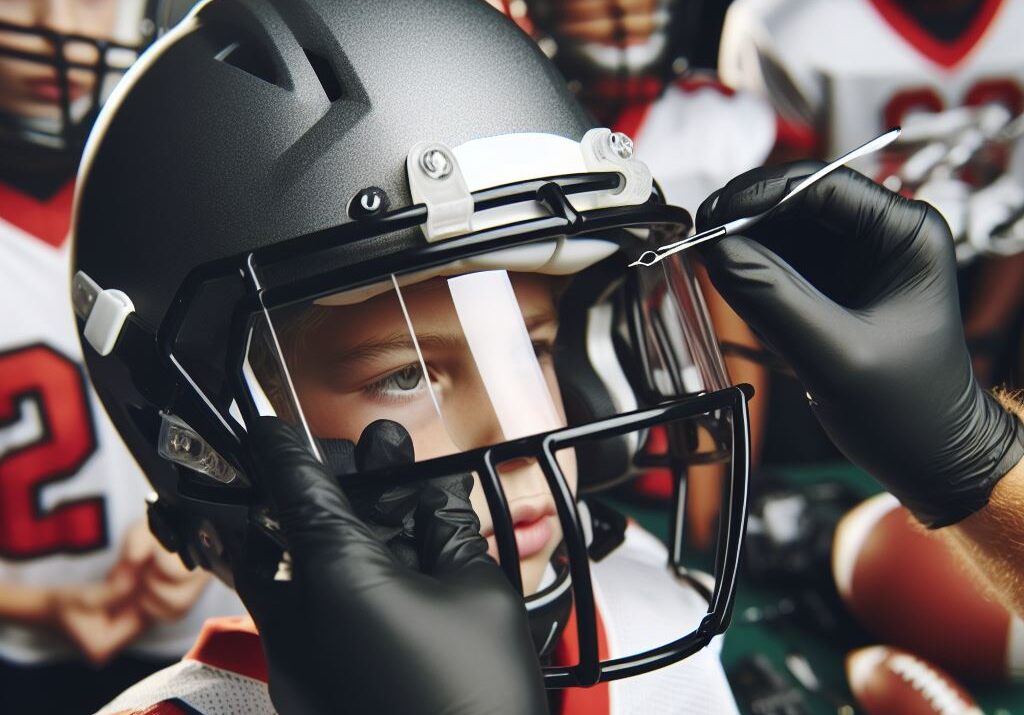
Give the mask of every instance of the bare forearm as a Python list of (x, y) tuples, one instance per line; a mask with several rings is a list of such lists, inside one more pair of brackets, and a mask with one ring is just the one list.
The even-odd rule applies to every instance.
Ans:
[[(1024, 459), (1021, 459), (997, 484), (984, 508), (960, 522), (937, 532), (992, 586), (994, 597), (1019, 615), (1024, 615)], [(1024, 408), (1019, 395), (997, 390), (995, 396), (1007, 411), (1024, 420)]]
[(54, 605), (54, 592), (50, 589), (17, 584), (0, 583), (0, 620), (13, 621), (36, 625), (45, 625), (52, 622)]
[(984, 578), (992, 587), (996, 597), (1009, 608), (1024, 617), (1024, 460), (1021, 461), (997, 484), (986, 507), (959, 523), (939, 532)]

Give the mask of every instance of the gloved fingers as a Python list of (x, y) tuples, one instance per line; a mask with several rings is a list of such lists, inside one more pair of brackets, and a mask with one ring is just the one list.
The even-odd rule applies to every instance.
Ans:
[[(375, 535), (386, 544), (399, 563), (411, 569), (419, 570), (420, 566), (415, 539), (415, 511), (418, 503), (421, 486), (417, 481), (412, 483), (380, 486), (372, 484), (346, 490), (359, 516), (367, 521)], [(355, 448), (355, 460), (361, 473), (414, 462), (415, 458), (412, 438), (406, 429), (398, 422), (382, 419), (372, 423), (365, 428)]]
[[(940, 276), (940, 282), (931, 281), (932, 288), (942, 289), (952, 276), (956, 260), (949, 228), (934, 209), (921, 202), (910, 201), (891, 192), (852, 170), (841, 167), (745, 231), (744, 235), (765, 245), (819, 290), (840, 305), (853, 309), (864, 309), (894, 293), (918, 286), (923, 276)], [(779, 170), (791, 185), (799, 182), (808, 165), (804, 162), (768, 172), (762, 169), (738, 177), (700, 207), (705, 219), (718, 224), (771, 206), (786, 190), (779, 185)], [(709, 265), (719, 257), (713, 243), (702, 246), (701, 251)], [(801, 176), (788, 177), (791, 171)]]
[(827, 351), (844, 340), (843, 336), (851, 330), (851, 317), (848, 311), (834, 302), (811, 284), (769, 248), (745, 236), (728, 236), (706, 251), (706, 260), (709, 276), (716, 288), (739, 315), (801, 375), (801, 368), (808, 362), (825, 358), (820, 351)]
[(396, 565), (387, 549), (358, 516), (335, 478), (328, 473), (312, 452), (302, 431), (275, 418), (262, 418), (250, 426), (248, 436), (249, 448), (268, 492), (270, 504), (286, 538), (296, 569), (329, 561), (334, 569), (342, 568), (339, 562), (347, 562), (370, 578), (374, 569), (392, 569)]
[(764, 212), (776, 205), (790, 189), (794, 188), (800, 181), (825, 165), (819, 161), (808, 160), (756, 168), (733, 178), (720, 189), (712, 193), (699, 207), (696, 216), (697, 231), (702, 231), (738, 218), (753, 216)]
[(356, 446), (355, 457), (360, 470), (365, 471), (380, 469), (392, 466), (412, 463), (415, 458), (413, 441), (408, 431), (400, 424), (391, 420), (380, 419), (371, 423), (364, 429)]
[[(400, 424), (391, 420), (381, 419), (372, 423), (365, 428), (355, 448), (355, 460), (361, 473), (412, 463), (415, 459), (413, 443), (410, 433)], [(360, 509), (360, 515), (378, 524), (397, 527), (411, 537), (413, 517), (420, 487), (418, 483), (382, 486), (370, 485), (354, 490), (350, 494), (358, 494), (365, 510)]]
[[(750, 237), (762, 241), (803, 272), (801, 263), (816, 260), (808, 257), (818, 253), (819, 261), (846, 261), (851, 269), (870, 270), (899, 256), (915, 259), (932, 259), (952, 248), (952, 239), (945, 230), (921, 231), (922, 222), (937, 218), (926, 204), (905, 199), (852, 169), (840, 167), (782, 205), (745, 233)], [(804, 161), (773, 167), (756, 169), (736, 177), (704, 202), (698, 211), (698, 224), (703, 228), (767, 211), (809, 174), (821, 167), (822, 163)], [(785, 229), (794, 222), (799, 222), (801, 231), (795, 233)], [(809, 235), (828, 242), (814, 244), (807, 241)]]
[(420, 547), (420, 561), (424, 571), (442, 579), (456, 575), (470, 565), (487, 564), (500, 574), (498, 567), (487, 555), (487, 543), (480, 533), (480, 522), (468, 498), (474, 481), (469, 474), (431, 480), (423, 486), (419, 505), (416, 512), (417, 536)]

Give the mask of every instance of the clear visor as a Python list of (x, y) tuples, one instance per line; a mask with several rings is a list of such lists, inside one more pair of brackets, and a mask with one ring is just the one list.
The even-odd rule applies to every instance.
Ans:
[[(401, 424), (411, 435), (417, 462), (497, 444), (635, 410), (668, 399), (721, 389), (727, 385), (724, 369), (694, 277), (682, 262), (665, 262), (665, 270), (608, 274), (604, 267), (624, 261), (614, 250), (595, 250), (595, 239), (564, 240), (545, 251), (544, 245), (520, 247), (414, 273), (389, 276), (373, 284), (323, 295), (303, 303), (269, 311), (252, 332), (246, 362), (247, 383), (258, 411), (304, 422), (313, 438), (357, 440), (368, 425), (384, 418)], [(578, 404), (590, 392), (599, 394), (589, 414), (581, 414)]]
[[(407, 282), (393, 275), (387, 282), (313, 301), (297, 309), (285, 309), (269, 315), (277, 338), (255, 335), (249, 361), (267, 400), (263, 402), (277, 414), (303, 415), (313, 436), (319, 439), (358, 439), (367, 426), (383, 418), (400, 423), (412, 436), (417, 462), (565, 427), (566, 421), (552, 359), (559, 321), (555, 305), (557, 281), (549, 277), (495, 270)], [(286, 366), (290, 382), (285, 377), (279, 364)]]

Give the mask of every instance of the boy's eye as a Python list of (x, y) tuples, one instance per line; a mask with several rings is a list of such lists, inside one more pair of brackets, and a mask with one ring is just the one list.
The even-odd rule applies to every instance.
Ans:
[(417, 365), (410, 365), (397, 372), (388, 377), (394, 386), (402, 390), (413, 390), (418, 386), (422, 378), (422, 373), (421, 368)]
[(547, 340), (533, 340), (532, 343), (535, 354), (539, 360), (552, 357), (554, 347), (551, 341)]
[(372, 394), (383, 396), (402, 396), (420, 389), (423, 384), (423, 374), (419, 365), (410, 364), (368, 385), (364, 389)]

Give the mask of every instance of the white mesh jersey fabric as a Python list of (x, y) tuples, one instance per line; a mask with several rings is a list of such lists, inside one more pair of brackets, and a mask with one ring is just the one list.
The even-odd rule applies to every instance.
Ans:
[(275, 715), (276, 711), (271, 702), (266, 683), (234, 672), (214, 667), (192, 660), (183, 660), (150, 676), (128, 689), (101, 709), (96, 715), (111, 715), (125, 711), (142, 710), (157, 703), (173, 699), (183, 702), (203, 715)]
[[(972, 44), (957, 43), (965, 52), (960, 58), (936, 61), (878, 9), (881, 4), (864, 0), (737, 0), (730, 5), (724, 25), (718, 64), (724, 81), (731, 86), (762, 93), (789, 119), (817, 124), (824, 133), (823, 155), (832, 158), (890, 128), (891, 123), (899, 125), (923, 107), (936, 111), (1017, 97), (1024, 91), (1024, 43), (1019, 42), (1024, 21), (1024, 2), (1004, 2)], [(879, 156), (861, 158), (853, 167), (870, 175), (877, 171)], [(908, 27), (916, 28), (915, 20), (907, 20)]]
[[(612, 658), (637, 653), (681, 636), (697, 624), (706, 612), (708, 603), (692, 587), (676, 578), (669, 568), (666, 549), (658, 539), (638, 526), (629, 524), (624, 544), (600, 561), (591, 565), (597, 605), (603, 621)], [(715, 638), (709, 647), (674, 665), (643, 675), (612, 682), (609, 689), (610, 715), (655, 714), (661, 715), (709, 713), (730, 715), (738, 712), (720, 660), (721, 638)], [(673, 624), (687, 624), (678, 628), (678, 633), (672, 629)]]
[(704, 198), (734, 177), (763, 163), (774, 145), (776, 134), (775, 114), (768, 101), (750, 92), (726, 93), (711, 83), (696, 86), (672, 85), (652, 104), (635, 136), (638, 157), (646, 163), (664, 192), (668, 202), (683, 207), (694, 215)]

